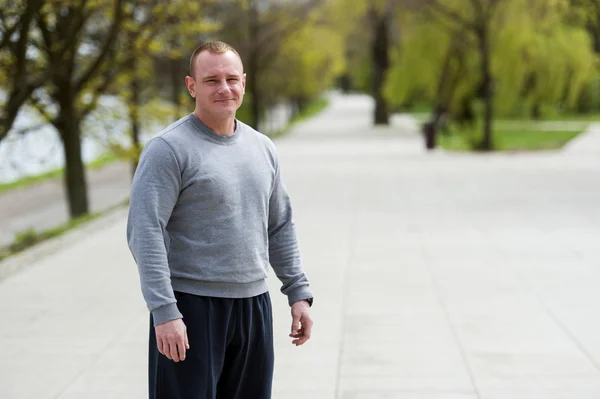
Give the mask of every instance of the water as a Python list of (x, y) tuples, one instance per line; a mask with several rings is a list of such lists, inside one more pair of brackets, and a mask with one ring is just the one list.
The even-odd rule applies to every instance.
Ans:
[[(62, 168), (65, 163), (61, 140), (57, 131), (51, 124), (46, 124), (37, 111), (28, 107), (23, 107), (7, 137), (0, 142), (0, 183), (9, 183), (30, 176)], [(110, 151), (110, 143), (117, 143), (125, 148), (129, 148), (129, 125), (127, 119), (127, 107), (118, 96), (104, 96), (99, 99), (98, 108), (84, 121), (82, 129), (82, 156), (85, 163), (92, 162), (102, 155)], [(148, 110), (142, 122), (141, 141), (146, 142), (170, 122), (163, 106), (162, 113)], [(286, 125), (291, 115), (291, 108), (281, 104), (269, 110), (263, 131), (267, 133), (276, 131)], [(34, 129), (24, 134), (20, 133), (23, 129)]]

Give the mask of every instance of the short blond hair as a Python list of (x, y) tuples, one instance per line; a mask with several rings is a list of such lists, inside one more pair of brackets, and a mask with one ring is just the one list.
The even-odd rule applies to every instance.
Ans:
[(205, 51), (216, 54), (221, 54), (230, 51), (237, 55), (241, 62), (241, 58), (238, 52), (230, 45), (224, 42), (220, 41), (211, 41), (202, 44), (195, 49), (190, 59), (189, 72), (191, 77), (194, 78), (195, 69), (194, 65), (196, 59), (199, 54)]

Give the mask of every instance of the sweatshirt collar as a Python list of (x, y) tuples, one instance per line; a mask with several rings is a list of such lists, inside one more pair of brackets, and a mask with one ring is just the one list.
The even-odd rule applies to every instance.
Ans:
[(229, 136), (224, 136), (219, 134), (215, 132), (204, 124), (194, 113), (190, 113), (189, 117), (196, 128), (196, 130), (212, 141), (217, 143), (226, 145), (229, 144), (233, 144), (237, 140), (240, 135), (241, 126), (240, 122), (236, 118), (235, 123), (235, 129), (233, 134)]

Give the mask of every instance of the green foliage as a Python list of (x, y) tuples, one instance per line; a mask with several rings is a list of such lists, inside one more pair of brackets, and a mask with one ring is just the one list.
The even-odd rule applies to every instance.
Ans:
[[(40, 174), (25, 177), (16, 181), (8, 183), (0, 183), (0, 194), (12, 190), (26, 187), (50, 180), (62, 178), (64, 174), (64, 168), (61, 168)], [(87, 164), (88, 169), (98, 169), (113, 162), (118, 158), (116, 154), (108, 152), (102, 155), (94, 161)]]
[[(268, 67), (265, 72), (268, 76), (268, 88), (271, 93), (290, 98), (304, 98), (309, 99), (314, 98), (332, 85), (335, 78), (344, 69), (343, 37), (328, 25), (320, 25), (316, 22), (320, 17), (318, 12), (314, 12), (302, 26), (298, 29), (294, 35), (289, 35), (283, 40), (279, 54), (272, 64), (264, 66)], [(313, 43), (308, 47), (306, 43)]]
[[(524, 104), (527, 109), (561, 103), (568, 109), (574, 109), (583, 90), (593, 77), (598, 63), (597, 57), (593, 52), (591, 40), (583, 25), (575, 25), (569, 13), (570, 9), (567, 0), (505, 0), (495, 11), (489, 27), (491, 40), (492, 70), (494, 82), (494, 106), (498, 115), (510, 115), (517, 105)], [(397, 14), (400, 42), (393, 52), (393, 65), (388, 77), (385, 93), (392, 104), (399, 106), (421, 100), (433, 103), (442, 100), (450, 105), (450, 111), (456, 111), (465, 99), (473, 99), (477, 95), (481, 78), (479, 65), (480, 57), (478, 45), (472, 33), (441, 18), (430, 18), (419, 9), (400, 9)], [(440, 1), (465, 19), (470, 18), (471, 2), (464, 0)]]

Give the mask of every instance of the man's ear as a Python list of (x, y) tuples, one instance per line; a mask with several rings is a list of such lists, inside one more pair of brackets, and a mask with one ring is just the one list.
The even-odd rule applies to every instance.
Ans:
[(245, 94), (246, 80), (246, 74), (245, 72), (242, 76), (242, 80), (243, 94)]
[(189, 76), (186, 76), (185, 80), (186, 86), (192, 98), (194, 98), (196, 97), (195, 88), (195, 83), (194, 79)]

